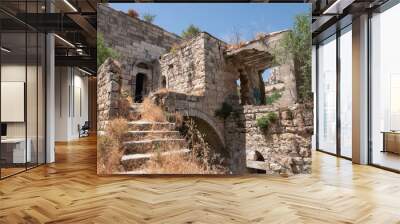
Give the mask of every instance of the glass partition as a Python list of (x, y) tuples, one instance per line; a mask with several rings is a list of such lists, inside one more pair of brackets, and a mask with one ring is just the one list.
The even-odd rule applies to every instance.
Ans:
[[(45, 47), (46, 42), (44, 34), (25, 24), (14, 17), (12, 13), (5, 13), (1, 10), (0, 15), (0, 45), (1, 49), (0, 66), (0, 91), (1, 95), (0, 100), (1, 141), (0, 148), (0, 177), (1, 179), (37, 166), (37, 165), (45, 163), (45, 65), (45, 60), (46, 56)], [(8, 12), (13, 11), (20, 14), (25, 12), (34, 13), (38, 12), (44, 8), (39, 6), (40, 1), (30, 2), (26, 5), (26, 1), (13, 2), (9, 1), (1, 1), (0, 7)]]
[(27, 50), (26, 45), (27, 40), (25, 31), (18, 33), (2, 33), (1, 38), (2, 53), (1, 62), (1, 104), (0, 108), (1, 112), (1, 123), (2, 129), (1, 144), (2, 168), (1, 173), (3, 178), (22, 171), (26, 169), (26, 162), (30, 162), (31, 152), (26, 150), (27, 145), (26, 136), (27, 132), (25, 103), (26, 95), (26, 82), (27, 68), (26, 64), (27, 56)]
[(400, 94), (400, 65), (398, 55), (400, 51), (400, 33), (393, 27), (397, 27), (400, 20), (400, 4), (399, 4), (379, 14), (375, 14), (371, 19), (371, 64), (372, 68), (371, 75), (371, 80), (370, 117), (371, 123), (370, 135), (372, 143), (371, 147), (371, 160), (372, 164), (400, 171), (400, 102), (399, 98)]
[(317, 117), (318, 121), (318, 149), (327, 152), (336, 154), (336, 83), (336, 37), (335, 35), (320, 43), (318, 50), (318, 98), (318, 113)]
[(341, 29), (340, 44), (340, 105), (340, 155), (349, 158), (353, 157), (352, 156), (352, 27), (351, 25), (342, 30)]

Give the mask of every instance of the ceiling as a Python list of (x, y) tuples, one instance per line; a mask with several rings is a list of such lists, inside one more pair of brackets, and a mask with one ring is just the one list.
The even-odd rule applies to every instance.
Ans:
[[(8, 44), (7, 48), (14, 48), (14, 50), (7, 55), (14, 55), (21, 54), (25, 48), (25, 31), (42, 33), (49, 32), (57, 34), (55, 38), (55, 43), (56, 65), (63, 65), (76, 66), (86, 70), (93, 74), (96, 73), (96, 32), (97, 20), (96, 13), (97, 0), (47, 0), (47, 6), (45, 0), (34, 1), (18, 0), (1, 0), (0, 5), (0, 20), (3, 33), (9, 33), (4, 38), (9, 39), (3, 45)], [(28, 44), (28, 56), (32, 50)]]
[(337, 23), (346, 19), (351, 23), (351, 18), (367, 12), (376, 8), (388, 1), (389, 0), (311, 0), (308, 2), (312, 3), (312, 31), (313, 41), (316, 42), (321, 38), (328, 29), (330, 29), (335, 33), (335, 29), (331, 29), (334, 26), (340, 27), (343, 24)]

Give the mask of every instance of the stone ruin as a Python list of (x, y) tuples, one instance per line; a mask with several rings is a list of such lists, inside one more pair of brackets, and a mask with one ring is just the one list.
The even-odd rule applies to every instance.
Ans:
[[(119, 53), (120, 69), (116, 69), (112, 65), (113, 71), (102, 71), (98, 78), (99, 118), (99, 130), (103, 130), (107, 121), (117, 114), (118, 106), (113, 102), (123, 92), (132, 96), (135, 101), (140, 103), (144, 96), (149, 96), (168, 112), (178, 112), (185, 116), (193, 119), (213, 149), (222, 155), (228, 162), (232, 174), (240, 174), (249, 172), (273, 174), (295, 174), (311, 172), (311, 140), (313, 125), (312, 105), (298, 103), (294, 65), (290, 60), (285, 64), (276, 64), (272, 51), (288, 30), (261, 35), (254, 40), (235, 46), (231, 46), (206, 32), (201, 33), (189, 40), (183, 40), (178, 36), (159, 27), (136, 18), (132, 18), (123, 13), (100, 4), (98, 11), (98, 32), (102, 33), (107, 44)], [(256, 125), (257, 118), (274, 111), (278, 116), (278, 121), (265, 132)], [(223, 104), (229, 104), (232, 109), (226, 118), (216, 117), (216, 111), (220, 110)], [(267, 68), (272, 70), (270, 77), (265, 83), (261, 75)], [(279, 92), (280, 98), (268, 105), (268, 97)]]

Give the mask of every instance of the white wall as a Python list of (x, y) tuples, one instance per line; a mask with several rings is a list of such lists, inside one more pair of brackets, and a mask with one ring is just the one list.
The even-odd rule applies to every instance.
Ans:
[(88, 78), (82, 75), (85, 75), (75, 68), (67, 67), (56, 67), (56, 80), (55, 84), (56, 88), (55, 95), (55, 141), (68, 141), (79, 138), (78, 125), (83, 125), (88, 119)]

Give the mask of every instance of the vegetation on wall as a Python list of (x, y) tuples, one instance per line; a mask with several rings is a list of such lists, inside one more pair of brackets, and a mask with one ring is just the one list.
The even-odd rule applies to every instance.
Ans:
[(283, 96), (282, 95), (278, 90), (275, 90), (271, 95), (266, 97), (266, 103), (267, 105), (271, 105)]
[(129, 9), (127, 13), (127, 15), (133, 18), (138, 18), (139, 17), (139, 13), (135, 10), (133, 9)]
[(183, 39), (190, 39), (194, 37), (200, 33), (201, 32), (200, 28), (192, 24), (190, 26), (183, 31), (181, 35)]
[(105, 63), (104, 62), (107, 58), (111, 58), (115, 59), (118, 58), (118, 53), (114, 50), (113, 49), (106, 46), (103, 35), (100, 33), (98, 33), (97, 38), (97, 67), (99, 68), (101, 64)]
[(269, 126), (274, 123), (278, 121), (278, 115), (276, 113), (272, 112), (269, 113), (261, 117), (256, 120), (256, 123), (259, 128), (264, 131), (268, 130)]
[(156, 15), (148, 13), (144, 13), (142, 17), (144, 21), (151, 23), (153, 23), (156, 17)]
[(231, 105), (225, 102), (224, 102), (221, 107), (220, 109), (215, 110), (215, 116), (220, 118), (222, 119), (226, 119), (231, 113), (232, 111), (233, 113), (233, 109)]
[(277, 63), (284, 63), (289, 59), (293, 58), (295, 67), (297, 89), (300, 101), (307, 102), (312, 100), (311, 79), (311, 54), (312, 48), (311, 23), (311, 15), (307, 14), (300, 14), (295, 17), (295, 22), (291, 32), (288, 32), (283, 39), (279, 47), (275, 50), (274, 55)]

